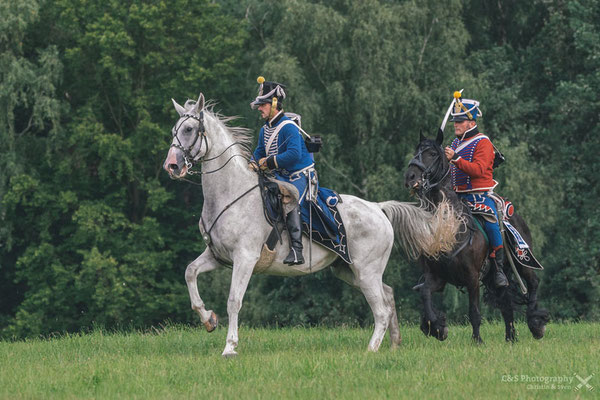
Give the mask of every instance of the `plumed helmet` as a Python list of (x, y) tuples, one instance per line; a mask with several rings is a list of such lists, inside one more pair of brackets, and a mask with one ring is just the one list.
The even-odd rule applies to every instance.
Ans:
[(458, 122), (466, 120), (471, 120), (476, 121), (477, 117), (483, 114), (479, 108), (480, 103), (478, 101), (470, 99), (462, 99), (461, 92), (455, 90), (454, 95), (454, 104), (452, 108), (450, 122)]
[(265, 77), (259, 76), (256, 81), (260, 84), (257, 97), (250, 103), (251, 109), (256, 109), (259, 105), (263, 104), (272, 103), (275, 97), (277, 103), (281, 104), (286, 97), (285, 85), (275, 82), (265, 81)]

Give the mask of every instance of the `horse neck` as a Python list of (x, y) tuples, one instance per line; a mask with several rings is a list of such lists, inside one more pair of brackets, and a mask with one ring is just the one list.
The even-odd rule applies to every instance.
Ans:
[(202, 183), (204, 199), (203, 209), (209, 212), (213, 210), (220, 210), (231, 201), (238, 197), (257, 183), (257, 175), (249, 170), (242, 146), (233, 144), (236, 140), (235, 136), (214, 116), (208, 116), (205, 122), (207, 134), (211, 139), (210, 148), (204, 159), (218, 158), (208, 161), (202, 161)]
[(428, 200), (437, 206), (442, 200), (446, 199), (456, 209), (454, 210), (459, 210), (462, 205), (462, 203), (456, 192), (455, 192), (452, 187), (450, 174), (443, 179), (437, 187), (432, 190), (427, 195)]

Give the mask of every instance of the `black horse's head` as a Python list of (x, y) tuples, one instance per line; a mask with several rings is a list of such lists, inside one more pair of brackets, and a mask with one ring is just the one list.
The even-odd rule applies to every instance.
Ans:
[(448, 176), (449, 170), (449, 165), (442, 147), (443, 139), (443, 133), (440, 129), (435, 140), (429, 139), (424, 136), (420, 132), (420, 141), (416, 149), (414, 157), (409, 163), (408, 167), (405, 174), (405, 186), (419, 195), (425, 195), (432, 189), (440, 185), (444, 179)]
[(550, 318), (548, 311), (542, 309), (538, 309), (533, 311), (528, 311), (526, 316), (528, 326), (532, 334), (535, 339), (540, 339), (544, 336), (546, 329), (546, 324), (549, 322)]

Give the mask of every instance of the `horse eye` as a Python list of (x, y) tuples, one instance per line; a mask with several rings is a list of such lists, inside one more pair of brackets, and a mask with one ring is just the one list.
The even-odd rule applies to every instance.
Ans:
[(430, 155), (432, 156), (436, 156), (437, 154), (438, 153), (434, 151), (430, 151)]
[(186, 132), (191, 132), (192, 131), (192, 127), (186, 127)]

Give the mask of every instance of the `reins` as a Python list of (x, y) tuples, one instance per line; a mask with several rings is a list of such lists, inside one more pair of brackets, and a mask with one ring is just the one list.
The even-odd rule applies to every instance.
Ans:
[(425, 165), (422, 160), (422, 153), (430, 148), (427, 147), (420, 150), (409, 163), (409, 167), (414, 165), (422, 171), (422, 189), (424, 194), (426, 194), (439, 185), (446, 179), (450, 172), (450, 166), (448, 165), (440, 178), (435, 181), (437, 173), (440, 162), (444, 168), (442, 157), (444, 156), (440, 152), (429, 166)]
[[(184, 154), (184, 161), (187, 168), (190, 169), (193, 167), (196, 158), (200, 152), (202, 145), (203, 140), (208, 150), (208, 144), (207, 139), (205, 134), (204, 121), (204, 116), (202, 110), (198, 116), (191, 114), (183, 114), (182, 117), (187, 117), (176, 127), (175, 131), (174, 136), (178, 143), (179, 144), (171, 144), (170, 147), (174, 147), (181, 150)], [(182, 145), (180, 140), (178, 136), (179, 130), (184, 122), (186, 122), (190, 118), (191, 118), (199, 122), (199, 134), (195, 138), (192, 144), (186, 148)], [(201, 142), (200, 147), (196, 153), (196, 155), (192, 156), (191, 152), (195, 146), (200, 137)]]
[(226, 206), (221, 211), (213, 221), (208, 230), (207, 231), (202, 216), (200, 216), (200, 220), (202, 224), (203, 228), (205, 232), (204, 239), (207, 244), (210, 245), (212, 241), (210, 235), (210, 233), (214, 227), (216, 223), (223, 213), (228, 209), (234, 204), (241, 199), (246, 195), (259, 186), (260, 185), (256, 184), (239, 196), (234, 200)]
[[(174, 136), (178, 143), (170, 146), (180, 149), (184, 154), (184, 161), (190, 175), (204, 175), (217, 172), (222, 169), (235, 157), (242, 157), (248, 161), (248, 158), (241, 154), (234, 154), (220, 167), (210, 171), (191, 171), (197, 162), (206, 162), (218, 159), (227, 151), (232, 147), (236, 145), (243, 145), (243, 143), (236, 141), (229, 145), (218, 155), (210, 158), (205, 158), (203, 157), (197, 158), (202, 148), (202, 143), (203, 141), (208, 153), (208, 143), (206, 135), (206, 131), (204, 125), (204, 114), (202, 110), (198, 116), (191, 114), (185, 114), (181, 117), (188, 117), (182, 121), (176, 129)], [(182, 124), (190, 118), (195, 119), (200, 125), (198, 134), (192, 144), (186, 148), (181, 143), (177, 135)], [(195, 155), (190, 154), (200, 137), (201, 145)], [(182, 179), (192, 183), (197, 184), (189, 180)]]
[[(421, 149), (413, 158), (409, 163), (409, 166), (415, 166), (422, 171), (422, 181), (420, 195), (421, 199), (424, 200), (433, 205), (432, 201), (429, 199), (428, 194), (436, 187), (441, 185), (449, 175), (451, 169), (449, 164), (445, 169), (443, 158), (445, 156), (441, 150), (441, 146), (433, 146), (437, 150), (437, 155), (428, 167), (423, 163), (422, 154), (433, 147), (428, 146)], [(465, 240), (447, 257), (452, 258), (462, 251), (466, 246), (472, 242), (473, 235), (473, 231), (469, 224), (465, 224), (469, 233)], [(440, 174), (440, 162), (442, 165), (442, 170)], [(436, 178), (441, 175), (439, 179)]]
[[(208, 142), (204, 122), (204, 114), (202, 110), (198, 116), (191, 114), (183, 114), (182, 117), (187, 117), (176, 127), (174, 136), (178, 143), (170, 146), (180, 149), (184, 154), (184, 161), (190, 175), (205, 175), (218, 172), (224, 168), (234, 157), (242, 157), (247, 160), (249, 159), (243, 154), (234, 154), (230, 156), (224, 164), (214, 170), (206, 171), (192, 171), (191, 169), (199, 162), (207, 162), (219, 159), (224, 154), (235, 145), (243, 145), (243, 143), (238, 141), (233, 142), (217, 155), (209, 158), (202, 157), (198, 157), (202, 148), (202, 143), (204, 143), (206, 148), (206, 155), (208, 152)], [(233, 205), (259, 186), (258, 183), (247, 190), (223, 208), (212, 222), (207, 230), (204, 219), (200, 215), (200, 222), (204, 231), (203, 238), (207, 245), (211, 247), (212, 241), (210, 234), (220, 217)], [(190, 146), (184, 147), (178, 137), (179, 130), (184, 122), (188, 120), (190, 118), (199, 122), (199, 130), (198, 134)], [(203, 185), (186, 178), (176, 178), (201, 187)], [(192, 156), (192, 152), (199, 138), (201, 142), (200, 147)]]

